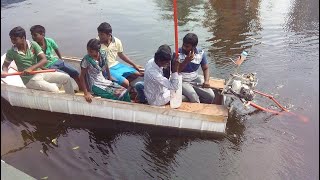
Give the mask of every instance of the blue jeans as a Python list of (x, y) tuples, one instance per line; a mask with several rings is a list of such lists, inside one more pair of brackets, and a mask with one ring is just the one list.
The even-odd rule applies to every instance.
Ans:
[(55, 62), (55, 63), (48, 67), (48, 68), (53, 69), (57, 69), (58, 71), (67, 73), (70, 77), (74, 78), (79, 76), (79, 72), (73, 67), (70, 64), (66, 63), (63, 61), (59, 59), (59, 60)]
[(144, 93), (144, 82), (140, 81), (141, 82), (137, 82), (135, 85), (135, 88), (137, 92), (137, 97), (138, 95), (139, 102), (144, 104), (147, 103), (147, 100)]

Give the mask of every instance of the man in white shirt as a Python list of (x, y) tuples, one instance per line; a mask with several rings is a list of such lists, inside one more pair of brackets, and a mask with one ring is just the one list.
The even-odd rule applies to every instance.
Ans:
[(165, 105), (170, 102), (170, 90), (177, 90), (179, 82), (178, 79), (178, 75), (177, 71), (179, 63), (175, 60), (173, 64), (171, 77), (168, 79), (163, 76), (163, 68), (169, 67), (171, 60), (172, 56), (171, 49), (168, 45), (161, 45), (158, 49), (153, 58), (148, 61), (145, 67), (144, 80), (144, 94), (149, 105), (161, 106)]

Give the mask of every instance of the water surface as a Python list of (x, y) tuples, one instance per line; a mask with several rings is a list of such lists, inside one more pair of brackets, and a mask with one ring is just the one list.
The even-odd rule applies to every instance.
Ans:
[[(292, 111), (307, 116), (310, 122), (304, 123), (294, 117), (276, 116), (258, 111), (250, 114), (230, 114), (225, 135), (180, 130), (127, 123), (80, 116), (74, 116), (13, 107), (2, 99), (1, 104), (1, 159), (38, 179), (47, 176), (51, 179), (319, 179), (319, 25), (319, 1), (313, 0), (237, 0), (188, 0), (179, 2), (178, 12), (179, 16), (179, 45), (187, 32), (195, 32), (199, 38), (199, 46), (207, 52), (211, 76), (226, 78), (233, 72), (235, 67), (229, 58), (234, 58), (244, 50), (249, 51), (249, 56), (240, 68), (240, 72), (256, 72), (259, 80), (257, 89), (275, 96), (277, 100)], [(1, 0), (1, 55), (11, 46), (8, 34), (12, 28), (19, 25), (27, 30), (27, 39), (31, 38), (29, 28), (36, 24), (42, 24), (47, 30), (46, 36), (56, 39), (63, 55), (82, 57), (86, 52), (86, 43), (91, 38), (97, 37), (97, 27), (101, 22), (108, 21), (112, 26), (114, 35), (122, 40), (125, 52), (133, 61), (143, 65), (151, 58), (158, 47), (165, 43), (174, 48), (172, 1), (166, 0), (138, 0), (114, 1), (92, 0), (56, 1), (26, 0), (7, 1)], [(256, 96), (257, 103), (269, 108), (275, 108), (270, 100)], [(57, 146), (50, 141), (57, 137)]]

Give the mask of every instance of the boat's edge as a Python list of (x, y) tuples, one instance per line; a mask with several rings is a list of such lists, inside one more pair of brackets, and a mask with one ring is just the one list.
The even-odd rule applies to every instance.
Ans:
[(34, 178), (22, 171), (6, 163), (5, 161), (1, 160), (1, 179), (18, 179), (31, 180), (35, 180), (35, 178)]
[(24, 88), (22, 87), (16, 87), (11, 85), (1, 84), (1, 96), (9, 102), (13, 106), (15, 106), (61, 113), (72, 114), (103, 118), (138, 123), (165, 126), (187, 129), (195, 129), (203, 131), (225, 132), (226, 124), (228, 116), (228, 109), (221, 105), (216, 105), (220, 107), (222, 113), (214, 116), (202, 114), (195, 114), (191, 112), (185, 112), (174, 109), (166, 108), (161, 108), (142, 104), (132, 103), (99, 98), (95, 98), (92, 103), (87, 103), (82, 96), (77, 95), (73, 96), (64, 93), (60, 94)]
[[(222, 105), (211, 105), (216, 107), (217, 111), (214, 115), (200, 114), (168, 108), (161, 108), (143, 104), (131, 103), (99, 98), (95, 98), (91, 104), (87, 103), (82, 96), (76, 95), (74, 96), (66, 94), (48, 92), (30, 89), (25, 88), (3, 83), (1, 83), (1, 96), (9, 102), (13, 106), (15, 106), (61, 113), (81, 115), (95, 117), (139, 123), (181, 128), (182, 129), (193, 129), (205, 131), (225, 132), (226, 124), (228, 116), (228, 111), (226, 107)], [(80, 59), (76, 57), (65, 57), (66, 60), (72, 61), (75, 63), (79, 63)], [(1, 70), (5, 57), (5, 53), (1, 57)], [(108, 113), (104, 112), (107, 108)], [(65, 103), (58, 103), (63, 101)]]

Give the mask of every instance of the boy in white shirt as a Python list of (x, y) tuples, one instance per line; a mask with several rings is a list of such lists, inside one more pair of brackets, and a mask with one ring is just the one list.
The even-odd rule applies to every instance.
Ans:
[(144, 80), (144, 94), (148, 103), (148, 104), (152, 105), (159, 106), (165, 105), (170, 102), (170, 90), (177, 90), (179, 82), (178, 79), (178, 75), (177, 71), (179, 62), (174, 61), (173, 65), (172, 72), (170, 80), (163, 76), (163, 69), (169, 66), (171, 61), (172, 55), (171, 48), (167, 45), (161, 45), (158, 49), (153, 58), (148, 61), (145, 67)]

